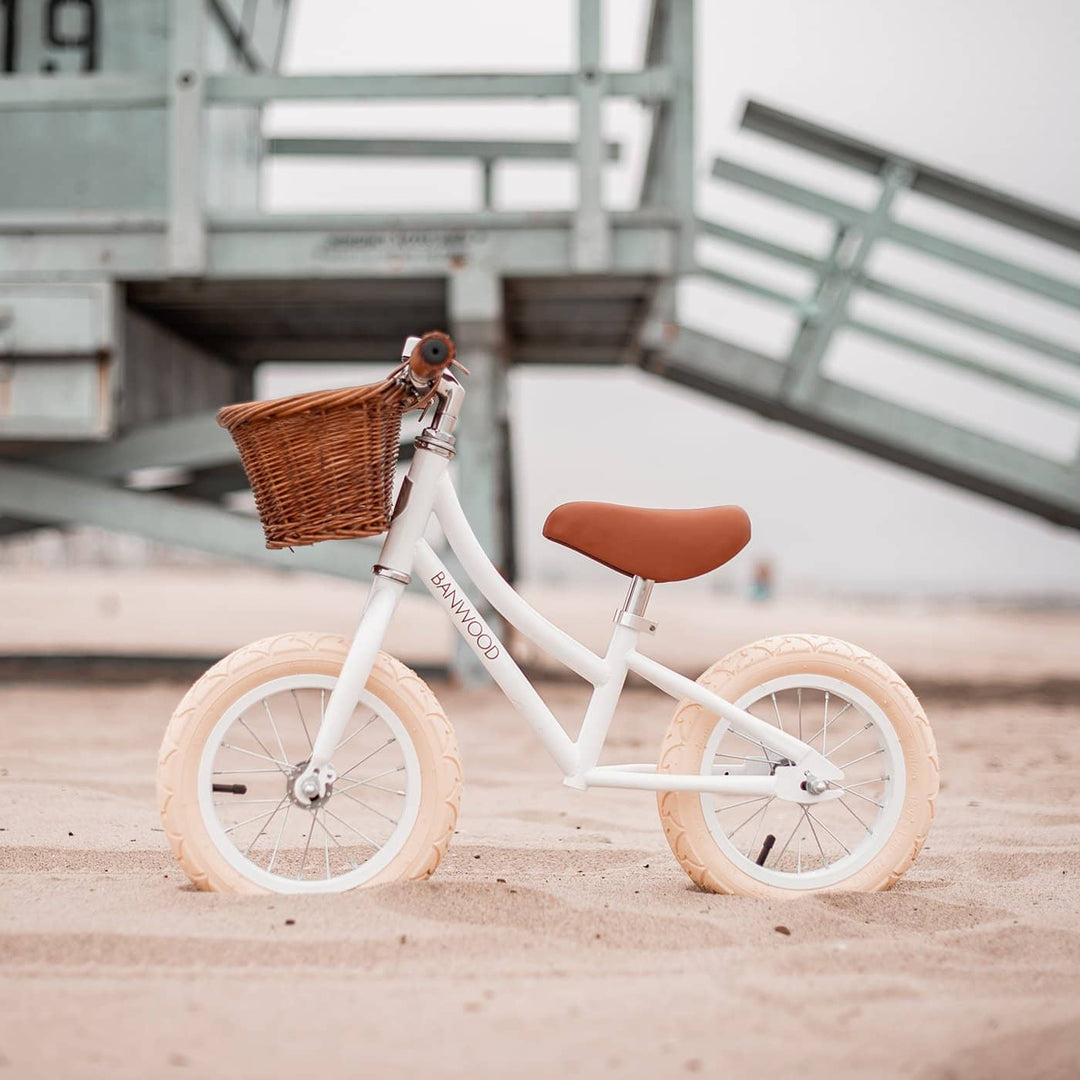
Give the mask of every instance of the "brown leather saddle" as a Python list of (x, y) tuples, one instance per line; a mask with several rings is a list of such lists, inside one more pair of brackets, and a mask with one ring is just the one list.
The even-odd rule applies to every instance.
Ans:
[(729, 561), (745, 547), (751, 536), (750, 521), (745, 511), (736, 505), (683, 510), (650, 509), (595, 502), (570, 502), (555, 508), (546, 519), (543, 531), (544, 536), (624, 574), (662, 582), (685, 580), (710, 572)]

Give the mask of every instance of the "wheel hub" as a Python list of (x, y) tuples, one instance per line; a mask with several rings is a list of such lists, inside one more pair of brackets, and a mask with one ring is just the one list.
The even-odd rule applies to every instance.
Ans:
[(318, 790), (318, 781), (311, 775), (301, 783), (301, 779), (310, 763), (306, 760), (289, 768), (287, 776), (287, 794), (293, 804), (307, 810), (312, 810), (326, 804), (332, 795), (335, 776), (331, 771), (326, 777), (324, 792), (320, 797)]

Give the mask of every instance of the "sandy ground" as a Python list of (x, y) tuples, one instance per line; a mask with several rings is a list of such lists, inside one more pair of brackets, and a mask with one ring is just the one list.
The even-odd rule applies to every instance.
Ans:
[[(0, 1077), (308, 1076), (497, 1077), (725, 1075), (735, 1077), (1059, 1078), (1080, 1076), (1080, 689), (1080, 619), (1075, 615), (937, 614), (822, 611), (817, 626), (864, 640), (920, 683), (938, 739), (944, 779), (936, 825), (921, 858), (893, 892), (775, 904), (703, 894), (690, 885), (667, 848), (649, 795), (568, 790), (529, 733), (494, 692), (435, 687), (458, 731), (467, 780), (459, 832), (439, 873), (428, 883), (301, 899), (210, 896), (191, 890), (166, 849), (153, 806), (154, 759), (163, 726), (184, 687), (166, 682), (138, 685), (8, 684), (0, 694)], [(653, 758), (672, 707), (665, 698), (639, 688), (628, 693), (610, 740), (611, 758)], [(739, 609), (717, 637), (721, 652), (729, 634), (789, 629), (783, 609)], [(578, 716), (583, 698), (577, 687), (559, 682), (540, 687), (561, 717)], [(980, 673), (996, 680), (989, 692), (969, 684)]]

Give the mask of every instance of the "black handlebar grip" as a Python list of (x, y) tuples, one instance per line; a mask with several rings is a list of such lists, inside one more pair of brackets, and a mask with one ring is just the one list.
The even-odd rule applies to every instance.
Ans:
[(447, 346), (441, 339), (432, 337), (422, 342), (421, 349), (421, 356), (430, 366), (440, 366), (447, 360), (449, 353)]
[(409, 359), (410, 371), (419, 379), (429, 382), (438, 377), (454, 361), (455, 351), (452, 339), (445, 333), (434, 331), (424, 335), (413, 349)]

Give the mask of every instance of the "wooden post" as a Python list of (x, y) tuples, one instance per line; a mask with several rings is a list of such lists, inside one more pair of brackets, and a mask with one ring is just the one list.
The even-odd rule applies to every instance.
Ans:
[[(455, 272), (449, 280), (449, 306), (451, 326), (459, 360), (471, 373), (461, 376), (467, 390), (461, 417), (456, 433), (455, 479), (463, 508), (483, 548), (504, 577), (512, 581), (514, 576), (512, 505), (510, 496), (509, 429), (507, 414), (507, 368), (503, 347), (503, 307), (501, 278), (489, 269), (469, 267)], [(465, 643), (457, 639), (451, 667), (453, 675), (464, 685), (480, 685), (488, 679), (483, 669)], [(473, 591), (471, 596), (487, 619), (491, 620), (491, 608)]]
[(168, 269), (175, 276), (200, 276), (205, 272), (207, 254), (204, 216), (203, 165), (204, 129), (204, 34), (205, 16), (203, 6), (186, 0), (171, 0), (168, 127)]

